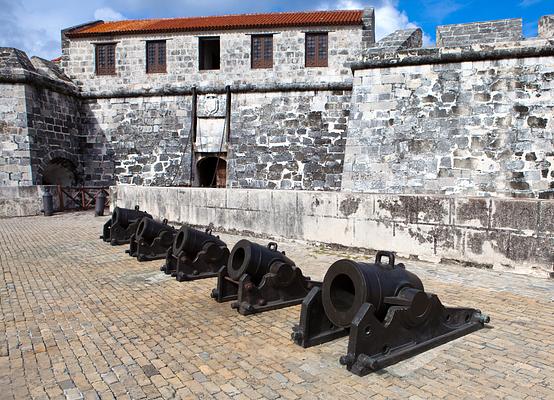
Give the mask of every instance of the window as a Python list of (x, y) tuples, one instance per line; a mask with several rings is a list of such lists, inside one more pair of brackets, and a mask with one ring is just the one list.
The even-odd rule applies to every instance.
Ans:
[(205, 38), (199, 38), (199, 70), (215, 70), (220, 69), (220, 37), (207, 37)]
[(96, 44), (95, 52), (96, 64), (96, 75), (115, 75), (116, 72), (115, 67), (115, 46), (114, 42), (109, 44)]
[(328, 66), (328, 33), (306, 33), (305, 50), (306, 57), (305, 62), (306, 67), (324, 67)]
[(251, 56), (251, 68), (273, 68), (273, 35), (252, 35)]
[(166, 72), (166, 41), (146, 41), (146, 73), (162, 73)]

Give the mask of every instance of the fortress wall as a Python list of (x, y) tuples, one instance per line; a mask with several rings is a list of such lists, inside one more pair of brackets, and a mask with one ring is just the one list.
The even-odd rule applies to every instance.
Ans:
[(30, 153), (30, 146), (27, 126), (26, 109), (25, 86), (17, 84), (0, 83), (0, 186), (26, 186), (32, 184), (31, 164)]
[(478, 45), (462, 48), (442, 48), (402, 51), (392, 57), (376, 57), (367, 63), (356, 66), (347, 138), (342, 190), (396, 193), (452, 194), (474, 196), (523, 197), (552, 198), (554, 191), (554, 42), (537, 40), (491, 47)]

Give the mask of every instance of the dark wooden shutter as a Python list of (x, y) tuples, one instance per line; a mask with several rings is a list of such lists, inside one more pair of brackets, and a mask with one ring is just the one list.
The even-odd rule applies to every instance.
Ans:
[(116, 72), (115, 67), (115, 44), (111, 43), (112, 44), (96, 44), (96, 75), (115, 75)]
[(251, 52), (252, 64), (252, 68), (273, 68), (273, 35), (252, 35), (252, 47)]
[(146, 67), (147, 73), (162, 73), (166, 72), (166, 41), (147, 41), (146, 44)]
[(305, 63), (306, 67), (324, 67), (328, 66), (328, 33), (307, 33), (305, 40)]

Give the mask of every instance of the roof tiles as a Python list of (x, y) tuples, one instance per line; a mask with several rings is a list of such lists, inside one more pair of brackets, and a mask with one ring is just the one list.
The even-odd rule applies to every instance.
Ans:
[(205, 17), (197, 17), (119, 21), (111, 22), (105, 22), (68, 32), (67, 37), (81, 37), (115, 35), (174, 32), (197, 31), (213, 31), (269, 28), (294, 27), (331, 26), (362, 25), (363, 10), (340, 10), (333, 11), (295, 12), (257, 14), (228, 15)]

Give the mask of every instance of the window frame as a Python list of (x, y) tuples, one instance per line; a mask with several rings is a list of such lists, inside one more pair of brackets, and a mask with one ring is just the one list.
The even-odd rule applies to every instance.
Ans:
[[(198, 38), (198, 71), (217, 71), (221, 70), (221, 36), (203, 36)], [(205, 49), (206, 43), (214, 42), (216, 41), (218, 42), (219, 54), (218, 53), (219, 60), (217, 68), (206, 68), (205, 64), (203, 59), (205, 54)]]
[[(329, 36), (328, 32), (305, 32), (305, 67), (328, 67), (329, 53)], [(308, 47), (310, 43), (309, 42), (312, 37), (314, 41), (314, 54), (313, 58), (309, 56), (309, 52)], [(320, 51), (323, 46), (325, 47), (325, 56), (321, 57)]]
[[(95, 43), (95, 74), (99, 76), (109, 76), (116, 75), (116, 43)], [(110, 66), (109, 60), (110, 54), (109, 49), (111, 49), (111, 53), (113, 57), (113, 61)], [(102, 57), (106, 58), (104, 65), (100, 65), (100, 61)]]
[[(251, 69), (273, 69), (274, 49), (274, 41), (273, 34), (256, 34), (251, 36)], [(261, 57), (256, 58), (254, 57), (255, 51), (255, 43), (258, 42), (260, 46), (259, 51)], [(266, 58), (267, 52), (268, 43), (270, 44), (271, 50), (270, 58)], [(270, 39), (268, 42), (266, 39)]]
[[(146, 42), (146, 73), (150, 74), (153, 73), (167, 73), (167, 40), (150, 40)], [(163, 44), (163, 64), (159, 63), (160, 59), (160, 48)], [(151, 64), (149, 53), (151, 47), (153, 47), (153, 58), (155, 62)]]

